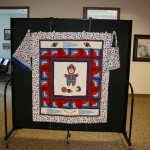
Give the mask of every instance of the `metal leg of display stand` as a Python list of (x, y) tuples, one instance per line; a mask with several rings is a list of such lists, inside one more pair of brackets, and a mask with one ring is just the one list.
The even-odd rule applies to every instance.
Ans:
[(69, 130), (67, 130), (67, 143), (68, 145), (70, 140), (71, 134), (69, 132)]
[(127, 132), (123, 132), (123, 134), (127, 143), (129, 147), (128, 146), (129, 150), (132, 150), (131, 138), (132, 132), (132, 124), (133, 114), (134, 100), (134, 93), (133, 88), (131, 83), (128, 83), (131, 90), (131, 96), (132, 98), (131, 103), (131, 107), (130, 120), (129, 131), (129, 135), (128, 137)]
[(12, 79), (11, 79), (7, 81), (4, 89), (4, 111), (5, 125), (5, 134), (4, 141), (5, 139), (6, 148), (8, 148), (8, 142), (7, 141), (8, 139), (14, 131), (14, 129), (11, 129), (8, 133), (8, 129), (7, 118), (7, 104), (6, 97), (7, 87), (10, 81), (12, 81)]

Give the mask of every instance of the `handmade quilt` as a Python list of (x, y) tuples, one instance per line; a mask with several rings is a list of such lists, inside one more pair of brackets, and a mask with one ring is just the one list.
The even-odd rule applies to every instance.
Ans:
[[(103, 123), (107, 122), (108, 89), (109, 81), (109, 70), (116, 69), (120, 67), (119, 56), (119, 47), (112, 47), (113, 38), (116, 33), (101, 33), (79, 32), (37, 32), (31, 33), (28, 31), (24, 39), (18, 48), (13, 55), (12, 60), (17, 64), (23, 69), (29, 72), (32, 72), (32, 91), (33, 89), (32, 99), (33, 121), (38, 122), (47, 122), (70, 123)], [(31, 57), (32, 59), (32, 66), (31, 63)]]

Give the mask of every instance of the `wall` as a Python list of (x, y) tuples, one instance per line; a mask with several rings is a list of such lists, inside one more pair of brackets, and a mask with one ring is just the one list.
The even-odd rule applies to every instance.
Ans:
[[(44, 0), (40, 1), (34, 0), (26, 1), (28, 0), (1, 0), (0, 2), (0, 6), (30, 6), (30, 17), (38, 18), (42, 17), (46, 17), (67, 18), (82, 18), (83, 14), (83, 7), (120, 7), (121, 9), (121, 13), (120, 15), (121, 19), (129, 20), (133, 20), (133, 35), (136, 34), (150, 34), (150, 29), (149, 31), (150, 23), (150, 10), (149, 8), (150, 4), (150, 0), (143, 0), (145, 1), (139, 0), (90, 0)], [(133, 85), (135, 93), (138, 94), (150, 94), (150, 79), (149, 81), (150, 73), (150, 63), (148, 62), (133, 62), (132, 60), (133, 46), (133, 36), (132, 39), (131, 60), (130, 77), (130, 81)]]
[(0, 15), (0, 36), (1, 34), (0, 39), (0, 56), (6, 58), (10, 58), (10, 50), (3, 50), (3, 45), (2, 47), (3, 43), (10, 43), (10, 40), (4, 40), (4, 29), (10, 29), (10, 18), (20, 18), (25, 16), (23, 15)]
[[(0, 39), (0, 57), (6, 58), (10, 58), (10, 49), (8, 50), (3, 50), (3, 43), (10, 43), (10, 40), (4, 40), (4, 29), (10, 29), (10, 18), (21, 18), (26, 16), (24, 15), (15, 15), (9, 14), (11, 15), (0, 15), (0, 36), (1, 34)], [(8, 73), (10, 73), (10, 68), (9, 71)]]
[(10, 17), (6, 15), (0, 15), (0, 36), (1, 34), (0, 39), (0, 57), (9, 58), (10, 58), (10, 50), (3, 50), (3, 43), (10, 43), (10, 40), (4, 40), (4, 29), (10, 29), (10, 24), (9, 26), (10, 22), (10, 20), (9, 22)]

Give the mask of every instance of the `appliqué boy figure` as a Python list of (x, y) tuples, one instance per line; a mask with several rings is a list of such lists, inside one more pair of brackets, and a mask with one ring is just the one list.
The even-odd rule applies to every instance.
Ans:
[(76, 78), (80, 75), (77, 73), (78, 74), (74, 74), (76, 69), (76, 68), (73, 64), (69, 64), (71, 65), (67, 66), (68, 74), (64, 74), (64, 77), (68, 78), (67, 79), (66, 83), (67, 81), (67, 86), (70, 86), (72, 83), (72, 86), (75, 86), (76, 82)]

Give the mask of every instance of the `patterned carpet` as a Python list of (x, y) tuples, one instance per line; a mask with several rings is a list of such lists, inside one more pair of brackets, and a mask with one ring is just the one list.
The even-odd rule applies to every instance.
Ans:
[[(9, 149), (12, 150), (49, 150), (47, 149), (56, 150), (111, 150), (127, 150), (128, 148), (126, 143), (122, 134), (116, 133), (106, 133), (102, 132), (98, 133), (94, 132), (82, 132), (70, 131), (71, 135), (70, 144), (67, 144), (66, 139), (66, 135), (67, 135), (66, 131), (54, 131), (46, 130), (24, 129), (19, 129), (21, 130), (16, 130), (12, 136), (10, 137), (8, 142), (9, 144)], [(149, 140), (150, 136), (150, 97), (135, 97), (134, 113), (133, 120), (132, 144), (132, 146), (133, 150), (149, 150), (150, 148), (150, 144)], [(3, 94), (4, 82), (0, 82), (0, 150), (6, 150), (5, 145), (5, 141), (3, 140), (4, 136), (4, 121), (3, 104), (4, 106), (3, 99)], [(8, 113), (8, 127), (10, 130), (12, 125), (11, 116), (11, 94), (10, 90), (11, 86), (8, 87), (7, 97), (8, 103), (7, 107)], [(129, 99), (129, 107), (130, 105), (130, 97)], [(129, 110), (128, 113), (129, 115)]]

